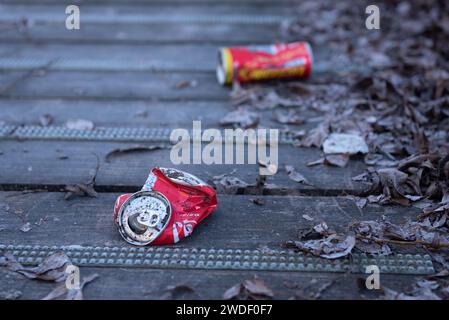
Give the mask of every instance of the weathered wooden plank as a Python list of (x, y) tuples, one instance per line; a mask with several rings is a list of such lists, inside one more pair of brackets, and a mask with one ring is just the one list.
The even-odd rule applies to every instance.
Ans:
[[(210, 271), (206, 272), (199, 270), (154, 270), (118, 268), (86, 268), (81, 269), (81, 277), (88, 276), (95, 273), (99, 276), (96, 280), (86, 286), (83, 291), (84, 299), (125, 299), (130, 300), (153, 299), (157, 300), (165, 298), (170, 299), (222, 299), (224, 292), (234, 285), (244, 280), (251, 279), (256, 275), (261, 279), (273, 290), (275, 299), (288, 299), (294, 297), (296, 292), (295, 286), (302, 288), (306, 288), (306, 292), (312, 296), (323, 285), (330, 282), (335, 283), (321, 293), (320, 299), (359, 299), (363, 298), (358, 288), (357, 280), (364, 276), (351, 274), (346, 275), (334, 274), (279, 272)], [(17, 290), (22, 293), (20, 299), (43, 299), (57, 284), (30, 280), (16, 273), (0, 268), (0, 291)], [(403, 291), (417, 280), (412, 276), (382, 275), (382, 285), (397, 291)], [(184, 285), (193, 289), (193, 293), (180, 291), (173, 295), (167, 294), (166, 287)], [(367, 296), (376, 299), (377, 295)]]
[[(53, 115), (53, 125), (62, 125), (69, 119), (83, 118), (93, 121), (96, 126), (113, 127), (143, 127), (160, 128), (164, 127), (179, 128), (192, 127), (192, 120), (201, 120), (204, 126), (219, 127), (219, 120), (230, 110), (229, 103), (212, 101), (208, 102), (194, 102), (190, 101), (182, 102), (167, 102), (133, 101), (123, 102), (112, 100), (104, 100), (100, 101), (92, 100), (15, 100), (0, 100), (0, 119), (8, 124), (20, 124), (35, 125), (39, 123), (40, 116), (47, 114)], [(176, 117), (169, 116), (176, 113)]]
[(78, 31), (68, 30), (62, 22), (57, 24), (37, 24), (30, 27), (18, 28), (13, 25), (4, 28), (0, 34), (0, 42), (31, 42), (35, 43), (58, 42), (70, 44), (89, 43), (105, 44), (110, 43), (144, 44), (159, 43), (211, 43), (232, 45), (242, 43), (271, 43), (280, 40), (278, 27), (268, 24), (247, 24), (243, 25), (220, 23), (221, 24), (189, 23), (178, 24), (170, 23), (155, 23), (146, 29), (138, 24), (99, 24), (85, 23)]
[[(160, 72), (183, 72), (190, 73), (205, 72), (214, 73), (216, 68), (218, 48), (225, 44), (217, 44), (213, 45), (203, 44), (194, 45), (186, 43), (179, 44), (141, 45), (120, 44), (97, 45), (91, 44), (77, 44), (77, 46), (70, 46), (66, 44), (49, 44), (9, 43), (0, 48), (0, 70), (10, 71), (35, 69), (50, 64), (47, 69), (53, 71), (116, 72), (143, 72), (147, 73)], [(354, 72), (361, 73), (370, 70), (368, 66), (354, 64), (346, 57), (335, 53), (331, 50), (317, 46), (314, 50), (314, 62), (312, 79), (328, 74), (337, 74), (341, 72)]]
[[(176, 10), (174, 10), (174, 3), (169, 3), (165, 4), (161, 3), (148, 5), (123, 3), (121, 5), (112, 3), (99, 5), (94, 3), (86, 3), (80, 9), (81, 22), (94, 22), (101, 23), (105, 21), (118, 22), (122, 22), (128, 20), (132, 22), (133, 18), (140, 19), (140, 22), (145, 22), (145, 18), (159, 17), (166, 20), (181, 21), (187, 17), (204, 16), (241, 16), (246, 15), (254, 17), (261, 16), (281, 16), (291, 15), (295, 8), (294, 4), (285, 3), (280, 6), (274, 3), (267, 3), (263, 5), (257, 5), (250, 3), (241, 2), (234, 5), (227, 3), (214, 2), (193, 4), (186, 1), (176, 4)], [(67, 16), (65, 12), (66, 7), (73, 2), (65, 3), (61, 1), (59, 3), (50, 6), (45, 4), (35, 2), (27, 5), (21, 4), (0, 4), (0, 20), (5, 21), (14, 21), (19, 17), (23, 17), (30, 21), (41, 22), (64, 22)]]
[[(152, 60), (160, 62), (166, 61), (179, 60), (172, 63), (184, 64), (187, 63), (211, 62), (215, 63), (218, 49), (217, 45), (203, 44), (187, 44), (135, 45), (110, 44), (106, 46), (93, 44), (78, 44), (75, 46), (68, 46), (64, 44), (56, 44), (48, 43), (44, 44), (22, 43), (12, 43), (3, 45), (0, 49), (1, 57), (39, 59), (51, 59), (55, 58), (78, 59), (102, 59), (106, 58), (113, 59), (126, 59), (139, 61)], [(214, 70), (215, 65), (208, 65)]]
[[(200, 100), (204, 99), (217, 100), (229, 99), (228, 89), (218, 85), (215, 74), (193, 73), (187, 75), (183, 73), (142, 73), (124, 72), (113, 74), (106, 72), (87, 73), (79, 72), (64, 73), (60, 72), (35, 72), (12, 88), (3, 93), (3, 97), (52, 98), (63, 98), (78, 99), (85, 98), (102, 99), (106, 98), (127, 99), (157, 99), (172, 100), (183, 99)], [(24, 73), (15, 71), (0, 73), (0, 82), (3, 87), (8, 87), (10, 78), (18, 78)], [(196, 81), (196, 85), (186, 87), (181, 89), (177, 88), (178, 83), (188, 80)]]
[[(21, 188), (32, 187), (48, 187), (52, 189), (59, 188), (67, 184), (84, 182), (90, 179), (91, 172), (96, 166), (96, 153), (101, 161), (97, 179), (97, 186), (102, 190), (135, 190), (143, 185), (150, 168), (154, 166), (169, 167), (174, 167), (170, 159), (170, 149), (163, 149), (150, 152), (125, 154), (112, 158), (109, 162), (105, 162), (105, 155), (110, 151), (116, 148), (135, 145), (131, 143), (58, 141), (23, 141), (19, 143), (13, 140), (0, 140), (0, 148), (3, 153), (0, 157), (0, 183), (5, 188), (12, 188), (16, 185), (25, 185)], [(279, 145), (279, 162), (280, 170), (276, 175), (268, 177), (267, 182), (276, 184), (263, 192), (274, 194), (279, 193), (338, 194), (345, 192), (359, 192), (362, 187), (359, 183), (352, 181), (352, 177), (364, 172), (365, 164), (359, 160), (351, 160), (347, 168), (340, 168), (325, 166), (307, 167), (306, 164), (321, 157), (321, 151), (314, 149), (296, 148), (289, 145)], [(231, 173), (250, 184), (255, 183), (258, 173), (258, 165), (245, 164), (223, 165), (188, 164), (176, 166), (178, 168), (197, 175), (206, 180), (218, 175)], [(292, 165), (308, 179), (315, 187), (297, 183), (289, 179), (283, 167), (286, 163)], [(257, 192), (251, 188), (245, 192)], [(67, 159), (61, 160), (60, 156), (67, 156)]]
[(9, 89), (13, 89), (14, 85), (14, 84), (18, 83), (27, 72), (25, 71), (21, 71), (19, 72), (9, 73), (5, 73), (0, 75), (0, 96), (5, 93)]
[[(192, 120), (201, 120), (204, 128), (221, 128), (219, 121), (232, 109), (228, 102), (211, 101), (207, 102), (202, 101), (162, 102), (135, 101), (95, 100), (41, 100), (2, 99), (0, 103), (0, 120), (9, 125), (39, 125), (41, 116), (48, 114), (53, 117), (53, 125), (61, 126), (69, 119), (83, 118), (93, 121), (96, 126), (103, 127), (109, 127), (182, 128), (192, 128)], [(260, 127), (271, 128), (283, 128), (283, 125), (274, 120), (274, 110), (257, 111), (260, 115)], [(312, 122), (308, 122), (302, 125), (290, 125), (291, 128), (304, 129), (317, 124)], [(305, 120), (318, 116), (314, 111), (300, 113)], [(176, 113), (176, 117), (170, 116)]]
[[(353, 201), (348, 198), (264, 196), (265, 206), (257, 206), (250, 201), (251, 196), (228, 196), (220, 195), (218, 209), (200, 225), (190, 237), (177, 244), (176, 248), (244, 248), (253, 249), (266, 247), (276, 249), (283, 241), (295, 238), (299, 229), (309, 228), (315, 223), (304, 220), (301, 216), (306, 214), (314, 218), (316, 223), (326, 221), (331, 228), (344, 233), (347, 225), (354, 220), (371, 220), (380, 219), (384, 216), (391, 221), (397, 222), (416, 214), (417, 209), (412, 209), (373, 205), (369, 205), (363, 209), (358, 209)], [(276, 299), (285, 299), (291, 297), (295, 290), (291, 288), (297, 285), (303, 288), (310, 285), (308, 292), (312, 292), (326, 282), (337, 280), (334, 284), (322, 293), (322, 298), (361, 298), (356, 282), (360, 275), (288, 272), (238, 271), (163, 270), (158, 269), (94, 268), (82, 267), (81, 276), (97, 272), (100, 277), (85, 289), (85, 299), (109, 299), (113, 298), (144, 299), (160, 299), (162, 292), (169, 285), (189, 285), (200, 296), (172, 297), (197, 299), (208, 298), (220, 298), (226, 289), (243, 280), (251, 278), (255, 275), (261, 278), (274, 290)], [(69, 245), (76, 244), (100, 246), (128, 246), (119, 236), (112, 223), (112, 211), (114, 200), (118, 194), (101, 193), (98, 198), (81, 198), (70, 201), (64, 201), (62, 193), (40, 193), (0, 192), (0, 243), (14, 244)], [(1, 269), (0, 288), (20, 290), (23, 298), (43, 298), (55, 285), (35, 281), (26, 280), (17, 274)], [(413, 281), (414, 277), (402, 275), (382, 275), (382, 285), (401, 291)], [(31, 222), (32, 229), (25, 233), (18, 229), (26, 222)]]
[[(0, 57), (7, 59), (11, 59), (9, 67), (6, 63), (0, 64), (1, 69), (7, 69), (13, 68), (14, 63), (29, 63), (26, 65), (38, 65), (56, 59), (64, 60), (64, 62), (79, 62), (80, 66), (85, 69), (89, 68), (89, 62), (94, 62), (101, 63), (105, 61), (111, 61), (111, 68), (118, 67), (119, 63), (135, 64), (136, 67), (143, 64), (147, 65), (149, 64), (153, 65), (155, 70), (161, 70), (165, 69), (182, 72), (203, 71), (214, 72), (217, 58), (218, 45), (190, 44), (181, 44), (173, 45), (169, 44), (159, 45), (113, 45), (78, 44), (75, 46), (62, 44), (45, 44), (37, 45), (26, 43), (17, 43), (15, 44), (5, 44), (0, 47)], [(108, 68), (105, 64), (102, 68)], [(76, 69), (74, 65), (72, 69)], [(92, 71), (95, 70), (92, 66)]]
[[(264, 206), (258, 206), (251, 202), (252, 196), (219, 195), (218, 199), (219, 205), (215, 212), (196, 228), (190, 237), (176, 244), (176, 248), (255, 249), (266, 246), (273, 249), (280, 249), (282, 242), (296, 238), (300, 229), (307, 229), (325, 220), (332, 230), (346, 233), (349, 224), (358, 220), (377, 220), (383, 217), (396, 223), (417, 215), (420, 209), (391, 206), (370, 205), (360, 210), (352, 199), (338, 197), (263, 196)], [(68, 201), (64, 200), (64, 193), (38, 193), (0, 192), (1, 205), (0, 220), (0, 244), (24, 244), (56, 246), (65, 245), (108, 246), (129, 246), (119, 235), (112, 219), (114, 203), (118, 193), (100, 193), (97, 198), (79, 198)], [(28, 221), (33, 229), (25, 233), (19, 230)], [(312, 222), (301, 217), (305, 214), (313, 218)]]
[[(206, 4), (211, 6), (216, 5), (230, 5), (238, 7), (240, 5), (260, 5), (269, 6), (273, 4), (273, 1), (269, 0), (217, 0), (212, 2), (209, 0), (140, 0), (40, 0), (38, 3), (48, 5), (59, 5), (62, 3), (69, 5), (70, 4), (78, 4), (83, 6), (104, 4), (120, 6), (143, 5), (155, 6), (168, 4), (172, 5), (176, 4), (177, 5), (198, 5), (202, 6)], [(1, 0), (0, 3), (7, 4), (35, 4), (35, 0)], [(283, 5), (289, 4), (293, 5), (298, 3), (298, 0), (277, 0), (275, 4), (279, 3)]]
[[(126, 100), (147, 99), (153, 101), (158, 99), (167, 101), (184, 99), (199, 101), (204, 100), (215, 101), (229, 100), (229, 87), (220, 86), (217, 82), (215, 72), (211, 70), (207, 72), (171, 72), (133, 72), (129, 71), (113, 72), (98, 70), (94, 72), (70, 71), (61, 71), (44, 70), (40, 68), (29, 68), (25, 71), (5, 71), (0, 73), (0, 98), (26, 98), (43, 99), (47, 98), (58, 99), (119, 99)], [(321, 84), (327, 82), (329, 78), (335, 77), (337, 73), (315, 72), (309, 80), (302, 81), (306, 83)], [(260, 86), (269, 86), (271, 83), (261, 83)]]

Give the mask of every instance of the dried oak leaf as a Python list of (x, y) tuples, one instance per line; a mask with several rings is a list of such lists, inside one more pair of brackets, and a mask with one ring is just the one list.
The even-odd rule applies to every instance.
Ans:
[(298, 100), (287, 97), (281, 96), (274, 90), (270, 90), (270, 91), (264, 93), (259, 100), (254, 106), (259, 109), (271, 109), (277, 107), (294, 108), (298, 107)]
[(273, 175), (277, 173), (278, 168), (277, 164), (268, 163), (268, 162), (261, 159), (258, 159), (259, 171), (260, 176), (263, 172), (265, 178), (266, 175)]
[(105, 157), (105, 162), (110, 162), (111, 158), (119, 155), (124, 154), (138, 152), (144, 152), (157, 150), (167, 148), (167, 146), (163, 145), (151, 145), (147, 146), (141, 145), (133, 145), (135, 146), (114, 149), (108, 152)]
[[(304, 287), (302, 287), (297, 284), (292, 288), (296, 289), (295, 293), (293, 298), (303, 300), (316, 300), (320, 298), (323, 293), (338, 281), (338, 278), (335, 278), (329, 281), (324, 281), (313, 278), (309, 283), (309, 284)], [(291, 283), (287, 285), (291, 287)]]
[(323, 150), (325, 154), (354, 154), (361, 153), (365, 154), (369, 152), (368, 147), (364, 138), (358, 134), (336, 133), (331, 133), (323, 142)]
[(242, 88), (238, 81), (234, 81), (232, 87), (232, 89), (230, 93), (230, 97), (233, 105), (237, 106), (245, 104), (251, 105), (254, 101), (255, 102), (259, 100), (259, 93), (257, 89), (258, 88), (253, 87), (249, 88)]
[(166, 287), (164, 291), (166, 292), (161, 296), (162, 301), (163, 300), (185, 299), (186, 299), (187, 296), (194, 297), (198, 298), (198, 295), (192, 287), (191, 287), (187, 285), (184, 284), (180, 285), (171, 285)]
[(3, 255), (5, 259), (5, 267), (10, 270), (21, 274), (30, 279), (37, 279), (41, 280), (50, 281), (60, 282), (65, 280), (67, 276), (65, 272), (67, 266), (72, 264), (69, 259), (64, 252), (59, 252), (55, 253), (48, 257), (41, 263), (35, 267), (26, 267), (19, 263), (11, 253), (5, 252)]
[(304, 176), (300, 173), (295, 170), (293, 166), (289, 165), (287, 165), (286, 164), (285, 169), (289, 178), (295, 182), (307, 185), (312, 186)]
[(300, 241), (287, 241), (286, 246), (298, 249), (298, 250), (328, 259), (335, 259), (343, 257), (349, 255), (354, 247), (356, 242), (355, 237), (351, 235), (345, 236), (334, 234), (332, 234), (321, 239), (316, 240)]
[(449, 202), (445, 202), (443, 200), (440, 204), (432, 205), (428, 206), (424, 208), (422, 213), (418, 216), (418, 220), (422, 220), (428, 218), (432, 218), (433, 221), (438, 220), (445, 216), (449, 215)]
[(329, 228), (326, 222), (322, 221), (322, 222), (318, 224), (313, 227), (313, 230), (323, 236), (324, 235), (328, 235), (329, 233)]
[(301, 147), (315, 147), (320, 148), (327, 137), (329, 133), (329, 124), (327, 123), (320, 123), (317, 127), (308, 131), (303, 138), (298, 141), (294, 143), (294, 146)]
[(357, 221), (350, 225), (350, 230), (354, 232), (357, 236), (362, 236), (363, 238), (375, 240), (384, 238), (383, 237), (383, 232), (385, 228), (385, 224), (383, 222), (371, 221)]
[[(376, 170), (369, 169), (368, 172), (353, 178), (356, 181), (364, 181), (370, 184), (369, 188), (365, 192), (369, 194), (378, 193), (382, 192), (382, 196), (377, 198), (377, 202), (383, 204), (392, 202), (404, 205), (409, 205), (411, 201), (415, 201), (420, 199), (414, 197), (419, 190), (415, 183), (408, 177), (408, 174), (393, 168), (384, 168)], [(376, 202), (374, 197), (370, 197), (371, 202)]]
[(196, 87), (198, 84), (199, 83), (195, 80), (182, 80), (178, 82), (177, 82), (175, 86), (173, 87), (176, 89), (183, 89), (189, 87)]
[(425, 227), (418, 223), (408, 221), (405, 223), (397, 225), (386, 222), (384, 230), (384, 236), (388, 239), (406, 241), (421, 241), (428, 244), (434, 246), (432, 247), (438, 248), (441, 242), (448, 244), (449, 240), (444, 235), (440, 235), (437, 231), (429, 229)]
[(64, 199), (69, 201), (75, 197), (82, 197), (86, 196), (91, 197), (97, 197), (97, 193), (94, 188), (96, 180), (97, 175), (100, 167), (100, 161), (98, 155), (94, 153), (96, 160), (96, 166), (92, 171), (92, 175), (90, 179), (87, 183), (80, 183), (72, 185), (66, 185), (65, 187), (66, 193)]
[(63, 283), (59, 285), (55, 288), (41, 300), (51, 300), (56, 299), (60, 297), (65, 294), (66, 295), (65, 300), (83, 300), (83, 291), (82, 291), (86, 285), (94, 280), (99, 277), (98, 274), (91, 274), (90, 276), (84, 277), (80, 284), (79, 288), (74, 288), (68, 289), (66, 284), (64, 283)]
[(348, 154), (330, 154), (325, 156), (325, 164), (327, 164), (332, 166), (343, 167), (341, 168), (346, 167), (347, 164), (350, 158)]
[(392, 254), (392, 251), (390, 247), (386, 244), (382, 244), (378, 243), (368, 242), (361, 240), (362, 241), (357, 241), (356, 244), (355, 248), (359, 250), (364, 253), (372, 255), (382, 255), (384, 256)]
[(218, 193), (231, 194), (235, 194), (239, 192), (239, 190), (243, 189), (249, 186), (249, 184), (242, 180), (236, 177), (227, 175), (228, 174), (224, 174), (222, 175), (214, 176), (212, 179), (212, 183), (215, 187)]
[(303, 214), (302, 216), (305, 220), (309, 221), (313, 221), (314, 219), (310, 216), (306, 214)]
[(322, 164), (327, 165), (341, 167), (346, 167), (347, 163), (348, 163), (350, 158), (348, 154), (327, 154), (329, 155), (325, 155), (325, 157), (318, 159), (318, 160), (307, 163), (307, 166), (313, 166)]
[(392, 253), (391, 249), (388, 245), (383, 243), (379, 243), (378, 241), (384, 238), (384, 232), (385, 226), (382, 222), (372, 221), (361, 221), (353, 223), (350, 227), (350, 230), (355, 233), (357, 240), (355, 248), (365, 253), (376, 255), (388, 255)]
[(261, 206), (265, 205), (265, 201), (263, 199), (259, 198), (251, 198), (250, 201), (255, 204)]
[(54, 119), (53, 120), (53, 116), (49, 114), (45, 114), (39, 117), (39, 122), (41, 126), (46, 127), (52, 124)]
[(31, 230), (32, 228), (30, 223), (28, 222), (24, 224), (20, 227), (20, 229), (19, 230), (25, 233)]
[(383, 294), (384, 292), (383, 298), (389, 300), (441, 300), (441, 297), (440, 297), (432, 291), (440, 287), (436, 281), (423, 280), (419, 280), (413, 287), (411, 291), (406, 293), (401, 293), (391, 289), (383, 287)]
[(64, 199), (68, 201), (76, 197), (85, 197), (83, 196), (92, 197), (97, 197), (98, 195), (99, 194), (95, 191), (94, 186), (93, 184), (75, 184), (73, 185), (66, 185), (65, 188), (66, 193)]
[(274, 112), (274, 119), (278, 122), (282, 124), (293, 124), (297, 125), (302, 124), (304, 123), (304, 119), (298, 115), (298, 114), (297, 110), (292, 109), (288, 109), (290, 110), (284, 111), (278, 110)]
[(238, 108), (237, 110), (230, 112), (223, 117), (220, 121), (220, 125), (231, 125), (237, 128), (242, 128), (244, 129), (257, 127), (260, 120), (259, 113), (249, 111), (243, 108)]
[[(349, 228), (355, 233), (357, 238), (365, 243), (376, 243), (382, 245), (392, 241), (389, 240), (397, 241), (408, 242), (426, 245), (434, 248), (438, 248), (449, 245), (449, 238), (437, 230), (438, 225), (434, 226), (416, 222), (409, 221), (399, 224), (395, 224), (385, 221), (381, 222), (371, 221), (363, 221), (354, 223)], [(384, 252), (389, 252), (390, 249), (379, 247)], [(368, 249), (376, 250), (375, 246)]]
[(273, 291), (267, 287), (265, 283), (260, 278), (255, 277), (252, 279), (246, 280), (230, 288), (222, 295), (225, 300), (235, 299), (242, 300), (250, 300), (273, 299), (274, 295)]

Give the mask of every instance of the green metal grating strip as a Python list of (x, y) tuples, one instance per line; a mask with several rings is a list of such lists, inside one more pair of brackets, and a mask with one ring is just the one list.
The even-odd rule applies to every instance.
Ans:
[(0, 250), (11, 252), (20, 263), (28, 265), (37, 265), (46, 257), (57, 251), (64, 251), (74, 264), (79, 266), (102, 267), (133, 267), (156, 268), (191, 269), (252, 270), (277, 271), (316, 272), (343, 272), (364, 273), (367, 265), (377, 265), (382, 273), (397, 274), (431, 274), (435, 272), (430, 256), (424, 255), (399, 254), (392, 256), (383, 256), (371, 257), (364, 254), (353, 254), (351, 259), (328, 260), (296, 252), (292, 250), (271, 250), (267, 253), (259, 250), (229, 249), (208, 249), (159, 247), (95, 247), (74, 245), (68, 246), (11, 245), (0, 245)]
[[(35, 126), (12, 126), (0, 126), (0, 139), (44, 140), (93, 141), (130, 142), (170, 142), (170, 135), (173, 129), (167, 128), (137, 128), (115, 127), (98, 127), (92, 130), (83, 130), (71, 129), (61, 126), (51, 126), (47, 127)], [(293, 135), (280, 131), (279, 134), (279, 143), (284, 144), (289, 144), (294, 142), (295, 140)]]

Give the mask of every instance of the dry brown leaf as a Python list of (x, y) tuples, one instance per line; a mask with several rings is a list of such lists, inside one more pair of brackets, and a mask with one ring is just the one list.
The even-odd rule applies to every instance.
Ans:
[(441, 300), (441, 297), (434, 293), (433, 290), (437, 289), (439, 285), (434, 281), (423, 280), (419, 280), (414, 286), (410, 292), (405, 293), (401, 293), (391, 289), (383, 287), (384, 296), (383, 294), (384, 299), (389, 300)]
[(223, 117), (220, 121), (220, 125), (231, 125), (237, 128), (242, 128), (244, 129), (257, 127), (258, 123), (259, 123), (260, 117), (258, 113), (249, 111), (243, 108), (238, 108), (237, 110), (230, 112)]
[(250, 201), (255, 204), (261, 206), (265, 205), (265, 201), (263, 199), (259, 198), (251, 198)]
[(222, 175), (214, 176), (212, 179), (212, 183), (215, 187), (218, 193), (232, 194), (236, 194), (237, 193), (241, 190), (249, 186), (249, 184), (242, 180), (236, 177), (227, 175), (228, 174), (224, 174)]
[(298, 249), (298, 250), (328, 259), (337, 259), (349, 255), (354, 247), (356, 242), (355, 237), (351, 235), (343, 236), (335, 234), (332, 234), (321, 239), (316, 240), (298, 241), (288, 241), (286, 244), (287, 247)]
[(95, 190), (93, 185), (83, 184), (76, 184), (72, 185), (66, 185), (65, 188), (66, 193), (64, 199), (68, 201), (71, 200), (76, 197), (96, 197), (99, 195), (98, 194)]
[(278, 122), (282, 124), (293, 124), (297, 125), (302, 124), (306, 121), (301, 117), (299, 116), (297, 110), (292, 109), (288, 109), (290, 110), (284, 111), (278, 110), (274, 112), (274, 119)]
[(41, 300), (53, 300), (58, 298), (64, 295), (66, 295), (65, 300), (83, 300), (83, 291), (82, 291), (86, 285), (94, 280), (99, 277), (98, 274), (91, 274), (90, 276), (84, 277), (80, 284), (80, 287), (77, 289), (74, 288), (68, 289), (66, 284), (64, 283), (61, 284), (57, 286), (46, 296)]
[(46, 127), (52, 124), (54, 119), (53, 120), (53, 116), (49, 114), (45, 114), (39, 117), (39, 122), (41, 126)]
[(67, 266), (71, 264), (70, 260), (63, 252), (59, 252), (55, 253), (48, 257), (41, 263), (35, 267), (26, 267), (19, 263), (10, 252), (4, 252), (5, 263), (5, 267), (8, 269), (19, 273), (30, 279), (37, 279), (41, 280), (50, 281), (60, 282), (66, 279), (67, 275), (65, 272)]
[(20, 227), (20, 229), (19, 230), (25, 233), (31, 230), (32, 230), (31, 224), (28, 222), (24, 224)]
[(285, 169), (289, 178), (295, 182), (307, 185), (312, 186), (304, 176), (300, 173), (295, 170), (293, 166), (289, 165), (287, 165), (286, 164)]
[(108, 152), (105, 157), (105, 162), (110, 162), (111, 158), (124, 154), (142, 152), (153, 151), (163, 149), (168, 147), (164, 145), (151, 145), (147, 146), (143, 145), (135, 145), (133, 146), (120, 148), (116, 148)]
[(198, 296), (195, 290), (191, 287), (187, 285), (183, 284), (181, 285), (171, 285), (166, 287), (164, 291), (166, 291), (165, 292), (160, 299), (164, 300), (185, 299), (189, 297), (191, 298), (193, 297), (198, 298)]
[(241, 283), (237, 284), (229, 289), (222, 295), (225, 300), (235, 299), (242, 300), (249, 300), (272, 299), (274, 295), (273, 291), (267, 287), (265, 283), (260, 279), (256, 277), (249, 280), (245, 280)]

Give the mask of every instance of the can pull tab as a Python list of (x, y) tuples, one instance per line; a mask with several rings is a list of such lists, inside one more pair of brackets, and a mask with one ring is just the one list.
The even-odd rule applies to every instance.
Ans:
[(131, 215), (128, 220), (128, 224), (132, 231), (139, 235), (143, 234), (150, 228), (156, 228), (160, 221), (160, 214), (156, 211), (150, 210), (144, 212), (138, 213)]
[(137, 219), (136, 219), (138, 223), (147, 227), (152, 228), (156, 227), (159, 223), (160, 219), (160, 215), (158, 211), (150, 210), (149, 210), (137, 216)]

